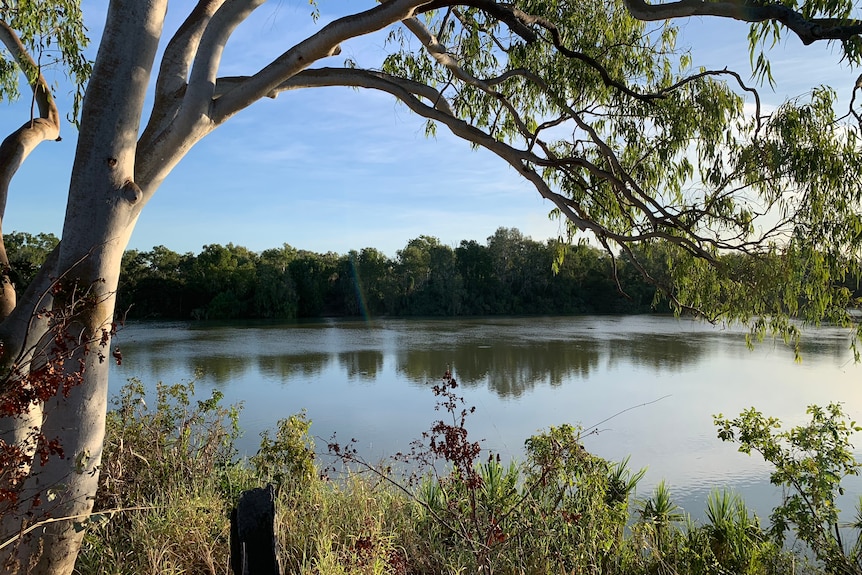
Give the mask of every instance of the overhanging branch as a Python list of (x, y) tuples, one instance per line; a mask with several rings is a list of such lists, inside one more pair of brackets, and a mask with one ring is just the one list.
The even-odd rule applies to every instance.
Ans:
[(634, 18), (646, 21), (657, 21), (695, 16), (717, 16), (752, 23), (771, 21), (780, 23), (796, 34), (804, 44), (808, 45), (820, 40), (833, 40), (848, 41), (862, 35), (862, 21), (854, 19), (814, 18), (805, 18), (802, 13), (779, 3), (755, 3), (748, 0), (724, 0), (720, 1), (680, 0), (673, 2), (651, 4), (643, 0), (624, 0), (626, 7)]
[[(358, 87), (383, 91), (394, 96), (420, 116), (443, 124), (456, 136), (492, 152), (505, 161), (534, 186), (541, 195), (553, 203), (567, 219), (583, 231), (589, 230), (598, 237), (620, 244), (625, 244), (660, 238), (667, 240), (709, 261), (714, 261), (714, 254), (703, 246), (732, 247), (714, 239), (698, 235), (691, 227), (683, 226), (673, 214), (665, 209), (660, 217), (668, 226), (678, 230), (679, 234), (668, 233), (661, 225), (644, 232), (633, 229), (631, 234), (616, 232), (596, 221), (580, 208), (579, 203), (552, 189), (544, 178), (533, 166), (565, 170), (567, 166), (576, 166), (606, 178), (614, 175), (582, 158), (544, 158), (526, 150), (521, 150), (497, 139), (467, 122), (454, 116), (438, 103), (443, 99), (433, 88), (381, 72), (347, 68), (320, 68), (303, 71), (280, 85), (273, 93), (295, 89), (328, 86)], [(613, 177), (608, 180), (620, 194), (619, 198), (632, 202), (634, 198), (630, 190), (619, 190), (627, 186), (628, 178)], [(635, 200), (632, 205), (645, 216), (653, 214), (644, 203)], [(420, 96), (433, 104), (428, 105), (419, 100)]]

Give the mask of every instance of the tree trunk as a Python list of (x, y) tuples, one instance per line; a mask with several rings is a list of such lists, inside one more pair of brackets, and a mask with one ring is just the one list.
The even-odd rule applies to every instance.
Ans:
[[(80, 377), (80, 383), (69, 390), (61, 387), (55, 396), (44, 404), (41, 431), (46, 440), (57, 439), (64, 454), (35, 462), (23, 487), (17, 510), (3, 517), (1, 544), (17, 533), (19, 538), (0, 552), (0, 563), (5, 573), (71, 574), (84, 532), (78, 526), (91, 511), (99, 476), (107, 402), (108, 364), (102, 353), (109, 344), (120, 261), (143, 203), (143, 193), (134, 181), (136, 145), (143, 103), (166, 9), (166, 0), (121, 0), (111, 2), (95, 67), (86, 92), (66, 214), (56, 269), (61, 272), (55, 289), (52, 322), (78, 342), (61, 366), (68, 377)], [(27, 527), (45, 520), (51, 521), (24, 535)], [(46, 343), (53, 337), (50, 329), (43, 337)], [(49, 353), (46, 362), (55, 361)]]

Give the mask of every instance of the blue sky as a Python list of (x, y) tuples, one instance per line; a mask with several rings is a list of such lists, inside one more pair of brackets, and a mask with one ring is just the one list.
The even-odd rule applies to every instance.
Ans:
[[(547, 218), (551, 206), (501, 161), (487, 152), (471, 150), (468, 144), (439, 129), (436, 138), (425, 138), (424, 122), (388, 96), (374, 92), (329, 88), (293, 92), (260, 102), (236, 116), (197, 145), (168, 178), (141, 214), (129, 247), (146, 250), (159, 243), (179, 252), (198, 252), (204, 244), (233, 242), (257, 251), (287, 243), (297, 248), (341, 253), (370, 246), (392, 256), (410, 239), (425, 233), (455, 247), (462, 238), (482, 242), (500, 226), (514, 227), (537, 240), (558, 236), (559, 224)], [(62, 143), (44, 142), (30, 157), (13, 182), (3, 231), (51, 232), (60, 235), (75, 141), (75, 129), (65, 124)], [(372, 5), (372, 0), (320, 0), (321, 22), (313, 23), (307, 0), (284, 0), (264, 5), (236, 33), (227, 47), (222, 68), (223, 75), (251, 74), (296, 40), (346, 11)], [(806, 47), (790, 36), (770, 53), (778, 88), (761, 87), (763, 100), (772, 106), (821, 84), (831, 84), (839, 94), (839, 106), (845, 109), (858, 72), (841, 65), (838, 49), (820, 45)], [(748, 75), (747, 25), (714, 19), (680, 21), (679, 46), (692, 46), (694, 66), (735, 69)], [(347, 57), (372, 67), (380, 62), (384, 35), (377, 34), (346, 43), (335, 64)], [(30, 116), (27, 102), (11, 105), (0, 103), (0, 128), (7, 132), (16, 128)], [(104, 17), (104, 1), (83, 2), (95, 50)], [(191, 2), (174, 2), (169, 13), (163, 45), (180, 22)], [(68, 90), (57, 75), (61, 93)]]

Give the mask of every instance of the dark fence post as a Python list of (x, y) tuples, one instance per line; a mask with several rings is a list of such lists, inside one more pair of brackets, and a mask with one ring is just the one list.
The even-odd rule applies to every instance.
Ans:
[(257, 488), (242, 492), (237, 505), (231, 512), (230, 559), (233, 575), (280, 575), (277, 559), (274, 527), (275, 511), (273, 486), (269, 485), (265, 488)]

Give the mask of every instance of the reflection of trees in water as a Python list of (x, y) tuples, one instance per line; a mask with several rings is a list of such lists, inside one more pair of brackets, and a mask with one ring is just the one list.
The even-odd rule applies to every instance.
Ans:
[(348, 375), (351, 379), (358, 377), (365, 379), (375, 379), (379, 371), (382, 369), (384, 356), (382, 352), (378, 350), (359, 350), (355, 351), (343, 352), (338, 354), (338, 359), (340, 366), (346, 370)]
[(623, 337), (612, 337), (607, 340), (608, 352), (608, 366), (613, 367), (620, 363), (651, 367), (655, 370), (677, 371), (688, 365), (696, 363), (704, 354), (708, 350), (719, 342), (709, 342), (695, 334), (675, 335), (631, 333)]
[(186, 358), (187, 370), (192, 373), (201, 373), (205, 379), (213, 381), (218, 386), (225, 385), (242, 376), (248, 369), (251, 363), (250, 358), (241, 356), (232, 356), (209, 355), (205, 356), (192, 356)]
[[(843, 330), (838, 329), (827, 337), (821, 334), (815, 334), (810, 332), (803, 332), (802, 338), (800, 344), (800, 353), (804, 364), (807, 355), (818, 357), (831, 357), (842, 363), (849, 361), (852, 363), (852, 356), (848, 356), (848, 351), (851, 345), (851, 333), (849, 329)], [(789, 346), (785, 346), (787, 353), (792, 355), (793, 351)], [(817, 335), (821, 337), (815, 337)]]
[[(183, 371), (187, 370), (186, 362), (182, 361), (182, 358), (168, 351), (155, 353), (148, 346), (124, 346), (120, 347), (123, 357), (122, 366), (111, 366), (123, 377), (136, 377), (146, 381), (158, 381), (165, 377), (175, 378), (178, 368)], [(174, 381), (167, 381), (164, 383), (174, 383)]]
[[(448, 366), (452, 366), (459, 381), (466, 386), (486, 385), (501, 397), (516, 397), (540, 385), (558, 386), (571, 379), (585, 379), (594, 374), (599, 366), (640, 365), (655, 370), (674, 371), (695, 363), (727, 342), (724, 337), (742, 337), (737, 334), (677, 334), (606, 330), (564, 339), (552, 328), (547, 331), (511, 332), (506, 325), (489, 325), (485, 332), (430, 338), (424, 335), (400, 340), (403, 347), (395, 352), (395, 366), (399, 375), (412, 382), (423, 385), (440, 379)], [(376, 379), (383, 373), (387, 349), (376, 347), (379, 341), (365, 342), (366, 349), (341, 349), (260, 355), (231, 352), (224, 338), (209, 338), (201, 346), (199, 338), (176, 348), (157, 341), (130, 342), (122, 348), (127, 360), (122, 367), (137, 376), (149, 369), (149, 376), (156, 378), (182, 370), (190, 374), (199, 369), (218, 386), (249, 376), (249, 370), (259, 370), (261, 376), (287, 381), (292, 378), (316, 376), (337, 361), (346, 378)], [(836, 331), (835, 336), (803, 339), (803, 354), (846, 356), (846, 340)]]
[[(153, 383), (165, 377), (175, 379), (177, 370), (187, 371), (188, 365), (181, 354), (177, 353), (177, 342), (152, 340), (140, 341), (119, 337), (113, 340), (112, 347), (118, 347), (123, 355), (123, 361), (121, 366), (111, 366), (123, 377), (138, 377), (145, 381), (153, 380)], [(164, 383), (174, 383), (174, 381), (167, 381)]]
[(332, 354), (323, 352), (312, 352), (308, 353), (269, 355), (261, 355), (256, 357), (259, 371), (264, 375), (286, 379), (296, 376), (310, 376), (318, 374), (324, 370), (333, 358)]
[(489, 388), (504, 397), (518, 396), (537, 385), (547, 383), (555, 387), (572, 378), (585, 378), (597, 367), (600, 355), (600, 343), (592, 339), (568, 340), (555, 340), (531, 342), (526, 340), (522, 345), (512, 346), (510, 342), (485, 346), (474, 342), (445, 349), (415, 349), (400, 351), (397, 356), (397, 370), (414, 382), (423, 383), (441, 378), (447, 365), (451, 365), (459, 382), (467, 387), (480, 385), (487, 380)]

